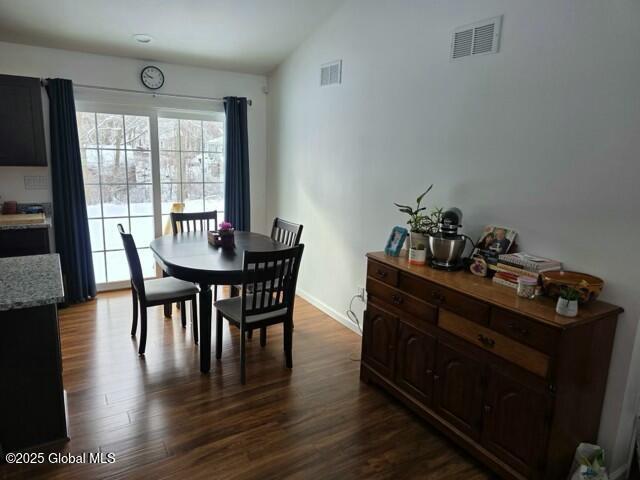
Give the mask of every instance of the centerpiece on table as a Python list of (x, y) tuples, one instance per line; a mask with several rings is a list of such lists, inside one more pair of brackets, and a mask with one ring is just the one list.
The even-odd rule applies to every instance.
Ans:
[(221, 247), (224, 249), (232, 249), (235, 247), (234, 234), (235, 231), (232, 224), (226, 221), (224, 221), (219, 224), (218, 231), (208, 232), (209, 243), (217, 247)]

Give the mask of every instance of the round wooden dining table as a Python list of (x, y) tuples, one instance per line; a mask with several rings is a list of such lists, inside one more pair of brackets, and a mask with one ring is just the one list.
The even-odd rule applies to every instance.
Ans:
[(200, 368), (203, 373), (210, 372), (211, 354), (211, 339), (212, 285), (237, 285), (242, 283), (243, 267), (243, 256), (245, 251), (274, 251), (288, 248), (287, 245), (278, 242), (265, 235), (251, 232), (235, 231), (235, 249), (226, 249), (209, 245), (206, 232), (195, 231), (162, 236), (152, 241), (150, 246), (155, 258), (165, 273), (176, 278), (198, 284), (200, 288), (199, 301), (200, 333)]

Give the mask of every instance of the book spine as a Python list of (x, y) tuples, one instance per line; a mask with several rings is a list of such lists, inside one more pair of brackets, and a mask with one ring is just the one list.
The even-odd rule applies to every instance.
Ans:
[(537, 279), (539, 278), (539, 274), (535, 272), (530, 271), (504, 264), (498, 262), (497, 269), (498, 272), (503, 272), (501, 271), (512, 273), (520, 276), (524, 276), (532, 278)]

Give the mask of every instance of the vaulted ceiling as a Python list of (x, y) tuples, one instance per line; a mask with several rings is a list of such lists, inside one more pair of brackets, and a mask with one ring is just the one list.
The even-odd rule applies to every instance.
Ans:
[[(111, 55), (253, 73), (267, 73), (277, 65), (342, 4), (343, 0), (0, 0), (0, 41), (5, 41)], [(142, 44), (134, 40), (133, 34), (147, 34), (153, 38), (152, 43)]]

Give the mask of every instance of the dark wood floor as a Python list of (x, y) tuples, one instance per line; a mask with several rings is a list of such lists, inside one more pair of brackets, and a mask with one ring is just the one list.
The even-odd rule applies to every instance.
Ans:
[(193, 343), (190, 328), (182, 329), (177, 311), (172, 320), (163, 318), (161, 307), (151, 308), (146, 358), (137, 357), (137, 342), (129, 336), (131, 308), (129, 291), (101, 294), (97, 301), (59, 311), (60, 317), (65, 386), (68, 396), (70, 442), (63, 447), (65, 452), (103, 451), (116, 453), (116, 463), (108, 465), (43, 465), (32, 467), (0, 465), (0, 478), (82, 479), (87, 478), (169, 478), (264, 479), (275, 478), (354, 479), (367, 478), (486, 479), (490, 475), (472, 459), (377, 388), (359, 382), (359, 363), (349, 359), (351, 354), (359, 351), (361, 338), (300, 299), (296, 307), (294, 339), (294, 368), (290, 371), (284, 367), (281, 327), (270, 327), (267, 347), (261, 348), (256, 335), (248, 344), (247, 385), (241, 386), (238, 373), (239, 353), (237, 331), (225, 322), (223, 358), (217, 363), (214, 356), (211, 374), (199, 373), (198, 351)]

